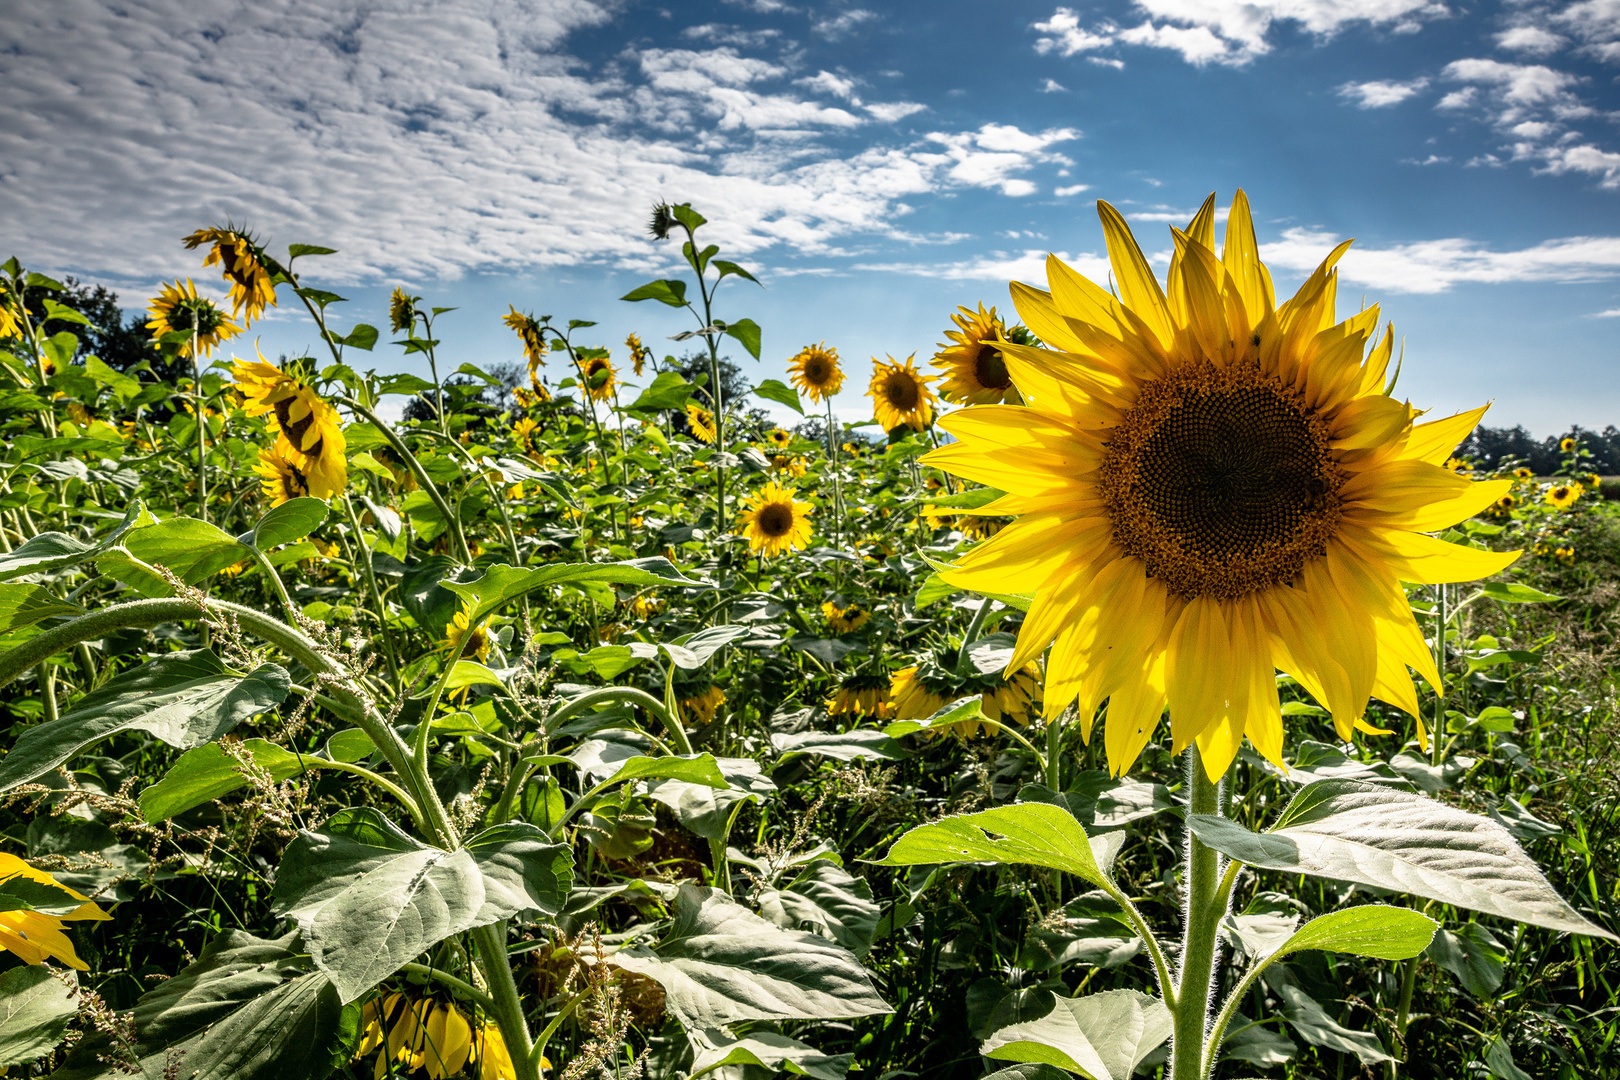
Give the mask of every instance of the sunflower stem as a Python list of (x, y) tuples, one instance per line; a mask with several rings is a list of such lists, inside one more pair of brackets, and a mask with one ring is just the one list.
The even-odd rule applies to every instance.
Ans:
[[(1205, 1080), (1210, 1070), (1204, 1047), (1210, 1016), (1210, 1000), (1218, 946), (1218, 926), (1225, 912), (1221, 854), (1201, 842), (1189, 827), (1186, 840), (1184, 935), (1174, 1015), (1170, 1080)], [(1195, 742), (1186, 751), (1188, 814), (1220, 815), (1220, 785), (1208, 778)], [(1207, 1058), (1212, 1058), (1219, 1047), (1213, 1047)]]
[(399, 454), (417, 480), (419, 487), (426, 492), (436, 508), (445, 520), (456, 545), (458, 553), (469, 566), (473, 560), (457, 514), (453, 512), (435, 483), (405, 443), (402, 437), (370, 408), (351, 397), (345, 396), (338, 399), (376, 427), (395, 452)]
[(967, 671), (969, 664), (969, 648), (977, 638), (984, 624), (992, 602), (989, 596), (984, 596), (965, 632), (955, 667), (955, 673), (960, 676)]
[(1447, 658), (1446, 631), (1447, 617), (1447, 594), (1445, 584), (1436, 585), (1437, 593), (1435, 645), (1436, 663), (1439, 680), (1436, 691), (1435, 721), (1430, 736), (1431, 765), (1439, 768), (1443, 758), (1441, 739), (1446, 730), (1445, 687), (1445, 678)]

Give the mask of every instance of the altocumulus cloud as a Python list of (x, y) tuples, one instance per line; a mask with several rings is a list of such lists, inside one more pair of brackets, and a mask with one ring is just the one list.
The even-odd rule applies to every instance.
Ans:
[(1054, 146), (1079, 137), (1072, 129), (1031, 132), (991, 122), (974, 131), (900, 131), (895, 122), (924, 110), (916, 102), (866, 101), (838, 76), (797, 70), (794, 50), (766, 35), (744, 36), (708, 24), (683, 37), (691, 49), (627, 41), (619, 53), (593, 66), (565, 50), (570, 33), (612, 25), (617, 12), (610, 0), (471, 0), (419, 3), (406, 10), (359, 0), (55, 0), (14, 11), (0, 22), (0, 226), (20, 256), (125, 280), (149, 278), (193, 265), (177, 238), (209, 220), (244, 220), (276, 240), (326, 243), (344, 250), (328, 271), (351, 278), (453, 276), (483, 268), (518, 269), (601, 260), (626, 267), (649, 264), (642, 224), (651, 198), (696, 199), (727, 208), (714, 239), (741, 254), (769, 249), (814, 256), (836, 255), (849, 236), (912, 239), (897, 226), (910, 198), (953, 187), (980, 187), (1017, 197), (1036, 190), (1024, 173), (1044, 163), (1067, 164)]

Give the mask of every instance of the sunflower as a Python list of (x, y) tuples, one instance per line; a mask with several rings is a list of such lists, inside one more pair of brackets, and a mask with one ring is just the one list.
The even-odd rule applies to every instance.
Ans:
[(390, 296), (390, 325), (393, 332), (404, 331), (414, 327), (417, 311), (415, 305), (422, 297), (411, 296), (405, 293), (402, 288), (396, 287)]
[(534, 437), (539, 422), (527, 417), (518, 420), (514, 425), (512, 431), (514, 440), (526, 450), (532, 450)]
[(11, 309), (11, 292), (0, 281), (0, 340), (21, 336), (21, 331), (18, 323)]
[(432, 998), (408, 999), (397, 991), (383, 999), (373, 999), (363, 1007), (360, 1018), (360, 1037), (354, 1060), (360, 1059), (380, 1049), (373, 1076), (407, 1075), (423, 1069), (432, 1080), (458, 1076), (471, 1061), (482, 1078), (515, 1080), (515, 1071), (498, 1030), (493, 1024), (481, 1020), (475, 1027), (454, 1003), (436, 1001)]
[(533, 408), (540, 400), (536, 393), (525, 387), (515, 387), (512, 391), (513, 400), (520, 409), (527, 410)]
[(1601, 477), (1595, 473), (1590, 473), (1585, 475), (1584, 485), (1594, 492), (1600, 492), (1603, 482)]
[(518, 313), (513, 305), (509, 305), (509, 314), (502, 317), (502, 322), (516, 333), (523, 347), (529, 375), (533, 386), (539, 388), (538, 368), (544, 365), (545, 346), (541, 324), (531, 315)]
[(943, 423), (960, 440), (926, 455), (924, 462), (1010, 493), (985, 507), (987, 513), (1023, 515), (943, 575), (951, 584), (978, 591), (1035, 593), (1008, 666), (1015, 671), (1052, 645), (1044, 708), (1053, 717), (1077, 701), (1086, 739), (1099, 701), (1111, 697), (1105, 745), (1116, 776), (1135, 762), (1169, 703), (1173, 747), (1196, 740), (1209, 776), (1223, 776), (1246, 736), (1267, 759), (1281, 763), (1283, 728), (1273, 669), (1282, 668), (1328, 708), (1341, 739), (1370, 728), (1361, 717), (1372, 694), (1418, 716), (1418, 700), (1406, 666), (1436, 684), (1439, 676), (1399, 583), (1451, 583), (1496, 574), (1520, 555), (1456, 546), (1427, 535), (1485, 509), (1505, 495), (1512, 481), (1471, 482), (1440, 467), (1486, 410), (1414, 426), (1415, 410), (1384, 393), (1393, 329), (1363, 358), (1379, 317), (1376, 306), (1335, 323), (1336, 263), (1349, 243), (1337, 247), (1288, 302), (1275, 306), (1270, 277), (1258, 256), (1247, 200), (1240, 191), (1233, 203), (1222, 255), (1215, 254), (1213, 196), (1176, 240), (1166, 295), (1119, 213), (1099, 203), (1119, 298), (1052, 257), (1046, 265), (1052, 292), (1011, 285), (1023, 321), (1053, 349), (1004, 345), (1010, 372), (1030, 407), (969, 406)]
[(885, 432), (890, 432), (905, 424), (919, 431), (929, 426), (932, 418), (932, 407), (935, 397), (929, 385), (933, 377), (921, 375), (913, 366), (914, 355), (903, 361), (895, 361), (891, 355), (887, 364), (873, 359), (873, 374), (867, 395), (874, 399), (876, 417)]
[(244, 232), (231, 228), (223, 229), (212, 227), (199, 230), (184, 239), (185, 246), (191, 250), (208, 243), (213, 246), (202, 263), (204, 267), (219, 265), (224, 278), (231, 282), (230, 295), (234, 317), (245, 312), (244, 327), (262, 316), (265, 305), (276, 306), (277, 302), (272, 274), (262, 249)]
[(859, 604), (852, 604), (847, 607), (842, 607), (830, 601), (822, 603), (821, 608), (824, 618), (836, 636), (856, 632), (870, 620), (870, 611)]
[(692, 437), (704, 443), (711, 444), (715, 442), (716, 436), (715, 420), (712, 411), (693, 402), (688, 402), (685, 407), (688, 430)]
[(1565, 483), (1548, 487), (1543, 494), (1543, 501), (1556, 509), (1567, 509), (1571, 507), (1577, 502), (1584, 492), (1584, 488), (1579, 483)]
[(945, 333), (951, 344), (940, 343), (931, 365), (945, 372), (939, 394), (947, 401), (972, 404), (1020, 403), (997, 341), (1005, 336), (1005, 326), (992, 306), (987, 312), (981, 302), (976, 312), (963, 306), (951, 318), (957, 329)]
[(1531, 479), (1534, 475), (1533, 471), (1527, 467), (1520, 467), (1513, 470), (1513, 477), (1520, 479)]
[(1577, 449), (1578, 443), (1577, 439), (1573, 437), (1565, 437), (1560, 440), (1559, 447), (1561, 452), (1566, 453), (1572, 453)]
[(616, 372), (605, 350), (595, 350), (588, 354), (580, 365), (580, 380), (590, 398), (597, 401), (608, 401), (614, 396), (616, 384)]
[(446, 626), (444, 644), (455, 659), (470, 658), (482, 662), (488, 658), (491, 650), (491, 642), (488, 619), (472, 626), (468, 610), (465, 606), (457, 611)]
[(277, 438), (271, 444), (260, 449), (258, 464), (254, 466), (254, 472), (261, 477), (261, 486), (263, 494), (272, 507), (309, 495), (307, 479), (285, 452), (285, 441)]
[(1575, 552), (1572, 547), (1564, 546), (1556, 548), (1553, 554), (1558, 561), (1571, 564), (1574, 560)]
[(70, 939), (63, 933), (65, 921), (88, 920), (104, 921), (112, 918), (85, 896), (58, 883), (49, 873), (35, 868), (16, 856), (0, 852), (0, 883), (19, 878), (61, 889), (81, 905), (58, 916), (35, 910), (0, 910), (0, 948), (11, 952), (30, 965), (41, 964), (47, 956), (80, 971), (87, 971), (88, 967), (77, 955)]
[(638, 621), (647, 621), (666, 607), (666, 602), (646, 594), (639, 594), (630, 603), (628, 609), (631, 616)]
[(848, 715), (884, 718), (889, 715), (889, 696), (891, 681), (890, 677), (882, 674), (856, 674), (843, 679), (837, 689), (827, 702), (829, 716)]
[[(200, 355), (210, 355), (219, 344), (240, 334), (243, 330), (210, 300), (199, 295), (193, 282), (188, 278), (185, 282), (163, 283), (160, 296), (150, 302), (148, 309), (153, 317), (145, 325), (155, 339), (176, 331), (192, 335), (179, 345), (179, 354), (183, 357), (192, 357), (193, 340)], [(161, 347), (161, 341), (154, 341), (154, 347)]]
[(785, 449), (793, 443), (794, 437), (791, 433), (780, 427), (775, 427), (765, 435), (765, 442), (779, 449)]
[(739, 516), (737, 535), (747, 536), (751, 551), (772, 556), (807, 546), (811, 537), (809, 517), (812, 508), (808, 503), (794, 500), (795, 489), (782, 486), (772, 481), (749, 501), (747, 509)]
[(1443, 463), (1443, 468), (1453, 473), (1460, 474), (1471, 472), (1470, 467), (1464, 459), (1456, 457), (1450, 457)]
[(1519, 503), (1519, 499), (1511, 494), (1505, 494), (1490, 506), (1489, 511), (1493, 516), (1504, 518), (1510, 518), (1513, 510)]
[(926, 719), (940, 710), (948, 700), (943, 694), (925, 684), (917, 666), (913, 666), (891, 673), (889, 687), (889, 714), (898, 719)]
[(682, 709), (696, 719), (699, 724), (707, 724), (713, 720), (719, 707), (725, 703), (727, 696), (711, 682), (706, 688), (680, 700)]
[(839, 365), (837, 350), (828, 348), (823, 341), (820, 345), (808, 345), (788, 361), (788, 370), (791, 374), (791, 381), (797, 389), (819, 403), (837, 394), (843, 385), (844, 376)]
[(630, 333), (625, 340), (625, 345), (629, 351), (634, 373), (637, 377), (641, 376), (645, 364), (652, 356), (651, 350), (645, 347), (636, 333)]
[(301, 379), (265, 362), (261, 355), (259, 361), (240, 363), (230, 368), (243, 399), (243, 410), (250, 416), (265, 415), (269, 430), (280, 433), (278, 453), (303, 475), (309, 494), (326, 500), (344, 490), (347, 482), (346, 444), (338, 412)]
[(803, 478), (807, 472), (807, 466), (804, 458), (794, 455), (771, 455), (770, 460), (770, 470), (775, 473), (783, 473), (796, 478)]
[(1043, 697), (1040, 668), (1032, 661), (1007, 674), (982, 672), (970, 666), (966, 672), (956, 671), (957, 651), (949, 650), (937, 656), (927, 656), (915, 666), (895, 673), (891, 678), (890, 698), (891, 712), (896, 719), (922, 720), (931, 717), (948, 703), (976, 693), (980, 695), (981, 712), (993, 723), (988, 725), (978, 716), (930, 730), (931, 734), (953, 733), (965, 738), (975, 736), (985, 729), (994, 734), (994, 725), (1010, 720), (1026, 726), (1040, 709)]

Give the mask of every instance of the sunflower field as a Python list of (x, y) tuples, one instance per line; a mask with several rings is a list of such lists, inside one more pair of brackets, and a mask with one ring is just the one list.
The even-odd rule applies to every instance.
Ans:
[[(1051, 258), (1046, 289), (1011, 282), (1011, 306), (941, 309), (941, 338), (903, 359), (840, 356), (835, 331), (791, 355), (788, 381), (749, 378), (763, 329), (740, 314), (755, 276), (704, 241), (705, 218), (689, 204), (656, 206), (650, 240), (685, 266), (622, 297), (689, 313), (678, 356), (593, 337), (593, 323), (508, 311), (527, 368), (439, 367), (445, 308), (395, 289), (387, 328), (339, 322), (315, 245), (282, 247), (233, 224), (184, 238), (227, 301), (176, 280), (151, 299), (139, 363), (109, 364), (71, 287), (13, 259), (0, 269), (0, 1077), (317, 1080), (327, 1077), (1045, 1079), (1620, 1077), (1618, 657), (1620, 486), (1595, 474), (1579, 437), (1564, 440), (1556, 475), (1455, 457), (1485, 409), (1444, 417), (1402, 397), (1396, 337), (1376, 307), (1336, 313), (1336, 248), (1291, 298), (1276, 294), (1239, 192), (1218, 241), (1214, 198), (1181, 230), (1162, 281), (1113, 207), (1099, 203), (1114, 274), (1098, 284)], [(324, 352), (272, 360), (240, 349), (268, 307), (307, 313)], [(845, 423), (830, 402), (848, 380), (869, 385), (871, 420)], [(388, 348), (426, 359), (432, 379), (389, 372)]]

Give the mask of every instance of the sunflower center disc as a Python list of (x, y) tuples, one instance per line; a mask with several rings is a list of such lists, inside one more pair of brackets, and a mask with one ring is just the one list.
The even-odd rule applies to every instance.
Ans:
[(793, 522), (792, 508), (779, 503), (770, 503), (761, 509), (757, 518), (759, 528), (769, 537), (780, 537), (790, 532)]
[(975, 377), (980, 385), (988, 389), (1005, 390), (1010, 384), (1010, 377), (1005, 363), (999, 350), (987, 344), (981, 344), (974, 362)]
[(305, 448), (304, 443), (305, 436), (315, 421), (314, 411), (309, 411), (302, 419), (295, 421), (291, 419), (292, 406), (301, 398), (297, 395), (292, 395), (276, 402), (274, 407), (279, 424), (293, 447), (302, 451), (313, 451), (315, 448)]
[(908, 378), (891, 377), (885, 388), (885, 395), (889, 404), (899, 411), (906, 412), (915, 408), (919, 398), (916, 384)]
[(1196, 363), (1175, 374), (1145, 385), (1137, 402), (1112, 435), (1104, 458), (1102, 487), (1121, 549), (1146, 561), (1147, 572), (1182, 597), (1207, 596), (1229, 599), (1295, 579), (1306, 561), (1322, 556), (1339, 523), (1341, 475), (1329, 450), (1326, 426), (1307, 409), (1293, 390), (1250, 369), (1222, 370)]

